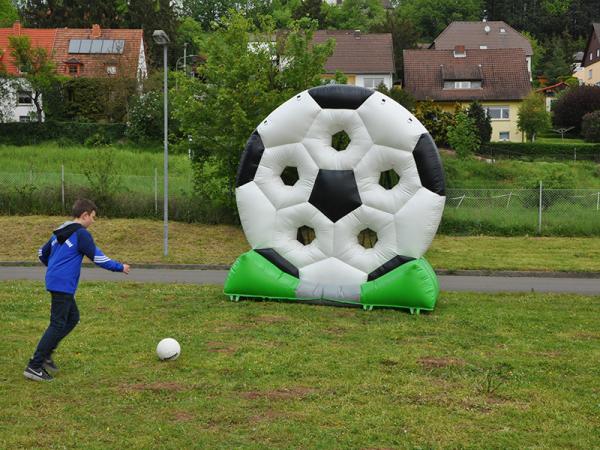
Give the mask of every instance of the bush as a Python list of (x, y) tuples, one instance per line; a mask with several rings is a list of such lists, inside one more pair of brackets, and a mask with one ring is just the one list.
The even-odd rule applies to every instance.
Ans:
[(447, 134), (448, 128), (454, 124), (454, 116), (450, 113), (444, 111), (432, 101), (417, 102), (414, 114), (417, 118), (429, 132), (436, 143), (438, 147), (448, 146), (448, 138)]
[(491, 138), (492, 132), (491, 119), (485, 112), (483, 108), (479, 102), (473, 101), (469, 106), (467, 110), (467, 114), (474, 122), (477, 128), (481, 144), (489, 143)]
[(480, 141), (478, 130), (473, 119), (472, 119), (464, 112), (460, 111), (454, 116), (455, 124), (448, 127), (447, 135), (448, 141), (451, 146), (456, 152), (459, 158), (466, 158), (474, 154), (479, 147)]
[(600, 109), (600, 87), (584, 85), (569, 89), (553, 104), (553, 125), (561, 127), (574, 127), (576, 133), (581, 133), (582, 117), (586, 114)]
[(163, 136), (163, 111), (164, 107), (163, 102), (163, 94), (157, 91), (152, 91), (143, 94), (135, 98), (131, 105), (127, 125), (126, 136), (134, 142), (141, 143), (151, 141), (160, 141)]
[(28, 145), (34, 145), (45, 141), (54, 140), (59, 140), (63, 146), (69, 142), (83, 144), (93, 135), (97, 135), (107, 143), (115, 142), (123, 138), (125, 133), (125, 124), (119, 124), (85, 123), (75, 122), (61, 122), (48, 121), (40, 123), (35, 122), (25, 123), (21, 123), (17, 122), (0, 124), (0, 144), (21, 146)]
[(600, 110), (598, 110), (593, 112), (585, 114), (582, 119), (582, 135), (586, 141), (591, 142), (596, 142), (600, 143)]

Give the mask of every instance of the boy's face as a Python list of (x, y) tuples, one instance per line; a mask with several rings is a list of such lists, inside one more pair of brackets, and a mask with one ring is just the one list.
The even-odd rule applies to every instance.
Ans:
[(79, 220), (81, 224), (84, 228), (88, 228), (92, 223), (94, 223), (96, 216), (96, 211), (92, 211), (91, 213), (85, 212), (79, 217)]

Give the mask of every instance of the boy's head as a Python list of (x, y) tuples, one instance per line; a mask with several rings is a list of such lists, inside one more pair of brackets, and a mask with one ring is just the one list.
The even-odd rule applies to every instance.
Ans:
[(84, 228), (88, 228), (94, 221), (97, 212), (97, 208), (95, 204), (91, 200), (85, 199), (78, 199), (74, 204), (72, 210), (72, 214), (76, 222), (80, 223)]

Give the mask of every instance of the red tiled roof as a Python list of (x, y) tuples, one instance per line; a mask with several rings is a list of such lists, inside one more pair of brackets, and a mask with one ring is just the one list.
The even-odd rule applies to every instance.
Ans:
[(326, 73), (334, 73), (338, 70), (347, 74), (376, 73), (391, 73), (395, 71), (392, 40), (391, 33), (366, 34), (349, 30), (318, 30), (314, 35), (313, 42), (322, 43), (331, 38), (336, 41), (334, 53), (327, 61), (325, 65)]
[(0, 28), (0, 49), (4, 54), (1, 61), (3, 62), (8, 73), (15, 75), (19, 73), (14, 64), (14, 58), (10, 57), (9, 36), (29, 36), (33, 48), (34, 47), (43, 47), (50, 55), (52, 52), (52, 48), (53, 48), (56, 36), (56, 29), (42, 29), (22, 28), (16, 23), (15, 26), (10, 28)]
[(120, 39), (125, 41), (123, 54), (68, 54), (69, 40), (74, 39), (91, 39), (92, 28), (86, 29), (41, 29), (21, 28), (16, 24), (10, 28), (0, 28), (0, 47), (4, 52), (3, 61), (8, 72), (16, 75), (18, 72), (11, 57), (8, 37), (12, 35), (24, 35), (29, 36), (33, 47), (44, 47), (55, 63), (59, 74), (68, 74), (68, 68), (66, 62), (72, 59), (78, 60), (82, 65), (80, 69), (80, 76), (93, 77), (108, 77), (106, 68), (109, 64), (117, 67), (117, 76), (122, 75), (132, 78), (136, 78), (140, 49), (143, 37), (143, 29), (100, 29), (100, 35), (97, 39)]
[(81, 62), (82, 66), (80, 76), (91, 77), (107, 77), (107, 65), (117, 66), (117, 76), (122, 75), (131, 78), (136, 77), (140, 46), (142, 44), (143, 30), (139, 29), (101, 29), (101, 34), (98, 39), (120, 39), (125, 41), (124, 49), (122, 54), (69, 54), (68, 51), (70, 39), (91, 39), (92, 29), (72, 29), (66, 28), (57, 30), (56, 42), (54, 48), (54, 59), (57, 65), (57, 73), (68, 74), (67, 60), (74, 57)]
[[(532, 90), (525, 56), (523, 49), (503, 49), (485, 50), (466, 50), (466, 57), (456, 58), (451, 50), (404, 50), (404, 88), (412, 94), (417, 100), (456, 101), (489, 100), (521, 100)], [(457, 80), (456, 74), (462, 74), (464, 80), (482, 80), (482, 89), (443, 89), (444, 83), (444, 75), (450, 73), (446, 80)]]
[[(476, 22), (472, 21), (456, 21), (449, 24), (435, 40), (431, 45), (431, 49), (442, 50), (448, 50), (453, 49), (457, 45), (463, 45), (468, 49), (480, 49), (480, 46), (485, 46), (489, 49), (516, 48), (522, 48), (527, 56), (533, 55), (533, 51), (529, 40), (522, 35), (503, 21)], [(491, 30), (486, 33), (485, 28), (487, 25)], [(506, 32), (501, 32), (502, 28)]]

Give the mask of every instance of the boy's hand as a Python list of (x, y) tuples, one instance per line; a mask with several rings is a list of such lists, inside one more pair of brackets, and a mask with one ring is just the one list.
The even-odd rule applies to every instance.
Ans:
[(123, 273), (128, 274), (129, 274), (130, 270), (130, 265), (127, 264), (123, 264)]

